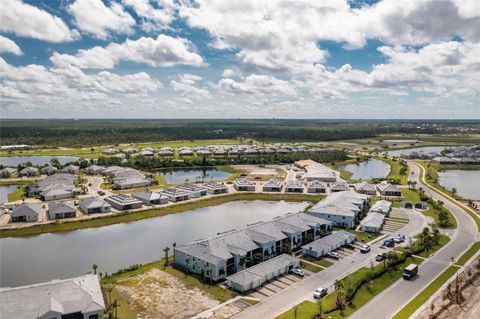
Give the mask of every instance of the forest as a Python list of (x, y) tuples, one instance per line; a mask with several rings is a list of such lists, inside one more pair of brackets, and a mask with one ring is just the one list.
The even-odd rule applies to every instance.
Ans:
[(328, 141), (361, 138), (369, 138), (388, 133), (435, 134), (446, 134), (464, 133), (474, 134), (480, 132), (480, 125), (479, 121), (463, 120), (312, 120), (288, 120), (280, 119), (258, 120), (190, 120), (186, 119), (154, 120), (133, 119), (129, 120), (117, 119), (83, 119), (79, 120), (41, 119), (1, 119), (0, 124), (1, 145), (23, 144), (53, 147), (67, 146), (71, 147), (92, 146), (110, 144), (148, 142), (171, 140), (192, 140), (203, 139), (252, 138), (261, 141), (296, 142), (301, 141)]

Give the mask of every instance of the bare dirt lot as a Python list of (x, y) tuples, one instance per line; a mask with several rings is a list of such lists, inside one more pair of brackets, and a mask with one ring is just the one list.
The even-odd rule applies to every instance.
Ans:
[[(139, 319), (178, 318), (188, 318), (220, 303), (214, 299), (198, 288), (194, 287), (186, 287), (182, 281), (171, 275), (159, 269), (152, 269), (144, 273), (118, 281), (115, 288), (129, 301), (129, 305), (136, 314)], [(217, 317), (222, 319), (222, 316)]]

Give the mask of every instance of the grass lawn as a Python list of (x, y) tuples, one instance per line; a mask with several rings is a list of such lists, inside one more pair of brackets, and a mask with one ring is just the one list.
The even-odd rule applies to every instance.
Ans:
[(308, 261), (324, 267), (327, 268), (333, 265), (333, 263), (325, 259), (321, 258), (322, 259), (318, 259), (308, 256), (304, 255), (302, 258)]
[(407, 184), (407, 180), (410, 173), (409, 167), (407, 170), (405, 174), (401, 174), (400, 171), (402, 167), (398, 160), (388, 159), (390, 158), (379, 157), (375, 157), (375, 158), (383, 161), (389, 164), (391, 169), (389, 174), (386, 179), (391, 180), (399, 180), (401, 185), (405, 185)]
[(8, 194), (7, 198), (9, 202), (13, 202), (21, 199), (24, 197), (24, 193), (26, 186), (27, 185), (20, 185), (19, 187), (10, 193)]
[[(130, 308), (128, 300), (127, 300), (112, 286), (113, 289), (111, 295), (112, 302), (114, 301), (112, 300), (117, 300), (118, 306), (119, 304), (117, 311), (117, 316), (118, 318), (127, 319), (134, 319), (138, 318), (134, 311)], [(110, 318), (107, 313), (104, 318)], [(115, 317), (113, 313), (112, 319), (116, 318)], [(104, 286), (107, 287), (109, 286)]]
[(439, 236), (439, 240), (438, 245), (436, 245), (432, 246), (428, 252), (427, 251), (423, 251), (423, 252), (417, 254), (418, 256), (426, 258), (430, 255), (434, 253), (445, 245), (450, 241), (450, 237), (446, 236), (447, 235), (440, 234)]
[(314, 318), (317, 313), (318, 308), (316, 304), (312, 302), (308, 301), (304, 301), (297, 306), (297, 315), (295, 318), (293, 308), (289, 310), (277, 317), (275, 318), (278, 319), (310, 319)]
[(321, 271), (322, 269), (322, 268), (315, 266), (309, 263), (305, 262), (301, 260), (300, 262), (300, 266), (304, 269), (314, 273), (317, 273)]
[[(369, 233), (361, 231), (351, 230), (352, 229), (347, 229), (347, 231), (351, 233), (356, 235), (356, 238), (357, 242), (362, 243), (366, 243), (380, 236), (382, 234), (378, 233), (377, 234), (373, 233)], [(334, 227), (334, 230), (345, 230), (345, 229)]]
[(229, 182), (233, 181), (238, 178), (243, 174), (247, 174), (248, 172), (249, 171), (234, 168), (230, 166), (218, 166), (217, 168), (222, 171), (232, 174), (232, 175), (227, 178), (226, 181)]
[(80, 220), (68, 221), (64, 221), (48, 224), (41, 224), (15, 229), (5, 229), (0, 232), (0, 238), (31, 235), (49, 232), (62, 232), (85, 228), (98, 227), (119, 223), (129, 222), (143, 219), (163, 216), (171, 214), (180, 213), (190, 210), (217, 205), (233, 201), (254, 200), (276, 201), (283, 200), (293, 202), (301, 202), (305, 201), (316, 202), (325, 197), (321, 195), (293, 194), (275, 194), (253, 193), (233, 193), (225, 195), (197, 200), (192, 202), (184, 203), (179, 203), (174, 205), (133, 212), (127, 211), (107, 216), (99, 216), (95, 218)]
[(242, 301), (249, 304), (253, 306), (259, 303), (261, 301), (244, 298), (241, 298)]
[(454, 266), (450, 266), (446, 270), (421, 292), (403, 308), (392, 318), (395, 319), (406, 319), (410, 317), (415, 311), (429, 299), (431, 295), (435, 293), (443, 284), (457, 272), (458, 268)]
[(460, 257), (456, 263), (456, 265), (458, 265), (463, 266), (479, 249), (480, 251), (480, 242), (476, 242)]

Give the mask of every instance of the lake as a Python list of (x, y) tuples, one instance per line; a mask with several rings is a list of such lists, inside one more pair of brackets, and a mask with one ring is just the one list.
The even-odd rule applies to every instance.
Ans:
[(396, 156), (398, 157), (405, 156), (407, 157), (415, 153), (417, 153), (421, 155), (424, 155), (435, 154), (435, 156), (439, 155), (441, 151), (442, 151), (448, 148), (448, 146), (430, 146), (426, 147), (422, 147), (405, 149), (399, 150), (387, 151), (388, 156)]
[(2, 204), (8, 202), (8, 194), (12, 192), (20, 186), (18, 185), (7, 185), (5, 186), (0, 186), (0, 204)]
[(177, 170), (159, 171), (158, 174), (165, 178), (169, 184), (181, 184), (187, 182), (203, 181), (218, 180), (223, 180), (231, 176), (232, 174), (222, 171), (214, 169), (185, 169), (183, 170)]
[(480, 199), (480, 170), (445, 170), (438, 172), (439, 183), (444, 187), (449, 190), (453, 188), (457, 188), (457, 194), (463, 198), (468, 199)]
[(98, 264), (98, 271), (110, 273), (134, 264), (147, 263), (164, 257), (163, 248), (167, 245), (171, 247), (172, 243), (185, 244), (195, 240), (215, 236), (217, 233), (233, 229), (240, 229), (251, 223), (270, 220), (274, 217), (290, 212), (298, 212), (307, 206), (307, 202), (298, 203), (258, 201), (235, 201), (216, 206), (207, 207), (176, 214), (128, 223), (117, 224), (98, 228), (92, 228), (63, 233), (50, 233), (27, 237), (6, 238), (0, 239), (0, 286), (16, 286), (72, 277), (84, 274), (91, 270), (93, 264)]
[(63, 165), (69, 162), (77, 161), (80, 157), (68, 156), (12, 156), (10, 157), (0, 157), (0, 163), (4, 166), (15, 167), (20, 164), (30, 162), (34, 165), (45, 165), (50, 163), (51, 159), (56, 158)]
[(369, 159), (368, 161), (355, 164), (351, 164), (339, 167), (341, 168), (339, 169), (354, 173), (349, 178), (358, 180), (362, 179), (363, 180), (375, 178), (383, 178), (387, 177), (390, 171), (390, 165), (382, 160), (374, 159)]

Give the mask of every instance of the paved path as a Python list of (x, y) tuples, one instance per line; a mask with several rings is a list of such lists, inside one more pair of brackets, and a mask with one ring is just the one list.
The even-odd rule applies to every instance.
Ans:
[(364, 319), (365, 318), (389, 318), (396, 314), (399, 310), (419, 293), (451, 264), (451, 258), (460, 256), (479, 236), (475, 223), (471, 217), (447, 198), (438, 194), (425, 185), (420, 185), (419, 181), (420, 168), (408, 160), (408, 164), (413, 174), (409, 175), (411, 180), (417, 181), (417, 186), (423, 188), (426, 194), (436, 200), (440, 200), (444, 202), (444, 206), (456, 217), (458, 227), (455, 231), (449, 230), (448, 233), (452, 238), (450, 242), (430, 258), (424, 261), (419, 268), (419, 274), (413, 281), (399, 280), (353, 314), (350, 318)]
[[(340, 260), (328, 268), (305, 279), (294, 284), (290, 287), (252, 307), (234, 316), (233, 318), (243, 318), (247, 319), (254, 318), (274, 318), (302, 301), (312, 299), (313, 291), (319, 287), (328, 287), (331, 292), (334, 281), (341, 278), (363, 266), (368, 266), (377, 254), (385, 252), (385, 249), (380, 248), (381, 240), (372, 245), (372, 251), (367, 254), (362, 254), (357, 251)], [(411, 222), (400, 232), (408, 237), (419, 233), (426, 224), (426, 221), (421, 214), (411, 209), (408, 213)], [(367, 316), (366, 318), (375, 318)]]

